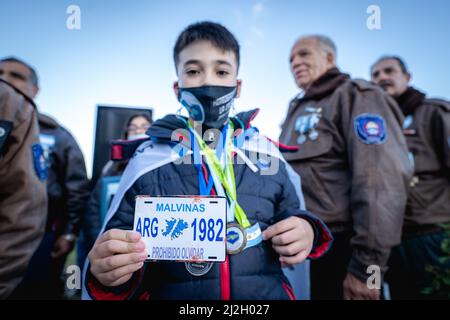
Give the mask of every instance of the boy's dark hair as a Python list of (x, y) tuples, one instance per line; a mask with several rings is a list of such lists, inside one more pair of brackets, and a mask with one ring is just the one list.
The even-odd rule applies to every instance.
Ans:
[(385, 55), (381, 57), (372, 65), (371, 70), (372, 70), (375, 65), (383, 61), (388, 60), (393, 60), (397, 61), (400, 66), (401, 69), (404, 74), (409, 74), (409, 71), (403, 59), (398, 56), (392, 55)]
[(34, 86), (38, 87), (39, 81), (37, 73), (33, 67), (32, 67), (27, 63), (20, 59), (16, 57), (10, 56), (12, 57), (8, 57), (1, 59), (0, 58), (0, 63), (3, 62), (12, 62), (19, 63), (23, 65), (29, 69), (31, 73), (31, 80)]
[(231, 32), (223, 26), (217, 23), (206, 21), (200, 22), (189, 25), (179, 36), (175, 44), (173, 52), (173, 56), (176, 70), (179, 62), (179, 55), (182, 50), (191, 44), (197, 41), (208, 41), (215, 47), (224, 51), (231, 51), (235, 53), (238, 68), (239, 70), (240, 58), (240, 47), (238, 42)]

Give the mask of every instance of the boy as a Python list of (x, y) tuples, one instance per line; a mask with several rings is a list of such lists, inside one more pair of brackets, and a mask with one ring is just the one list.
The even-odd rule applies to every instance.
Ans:
[[(234, 100), (240, 95), (241, 83), (237, 78), (239, 63), (239, 46), (233, 35), (221, 25), (209, 22), (202, 22), (191, 25), (181, 33), (174, 47), (174, 58), (178, 79), (173, 88), (178, 100), (188, 110), (189, 118), (171, 115), (155, 122), (147, 132), (151, 140), (141, 144), (128, 165), (106, 219), (103, 233), (97, 240), (89, 255), (84, 296), (97, 299), (294, 299), (292, 291), (280, 266), (300, 263), (308, 257), (317, 258), (327, 251), (331, 243), (331, 237), (326, 227), (320, 220), (304, 209), (299, 179), (267, 139), (249, 124), (258, 111), (242, 113), (231, 119), (228, 115)], [(169, 261), (145, 262), (148, 256), (140, 234), (132, 232), (136, 195), (164, 196), (201, 194), (226, 196), (229, 206), (227, 212), (232, 212), (235, 230), (242, 231), (249, 243), (229, 252), (224, 262), (188, 262), (184, 263)], [(209, 148), (223, 149), (220, 163)], [(270, 169), (274, 162), (277, 166), (274, 173)], [(223, 165), (232, 159), (233, 166)], [(201, 136), (211, 143), (207, 146)]]

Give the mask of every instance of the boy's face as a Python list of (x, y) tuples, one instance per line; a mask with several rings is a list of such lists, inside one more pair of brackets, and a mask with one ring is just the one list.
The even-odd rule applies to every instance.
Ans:
[(191, 44), (181, 51), (179, 55), (179, 62), (177, 66), (178, 82), (174, 82), (174, 92), (178, 97), (178, 88), (187, 88), (204, 86), (208, 85), (213, 86), (237, 86), (237, 98), (240, 96), (241, 80), (237, 80), (237, 72), (238, 68), (235, 54), (231, 51), (223, 51), (215, 47), (208, 41), (198, 41)]

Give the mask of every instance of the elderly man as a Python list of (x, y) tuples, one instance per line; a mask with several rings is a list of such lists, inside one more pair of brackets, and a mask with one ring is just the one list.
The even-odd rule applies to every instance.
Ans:
[(444, 232), (438, 224), (450, 222), (450, 103), (440, 99), (427, 99), (425, 94), (410, 86), (411, 75), (402, 59), (396, 56), (384, 56), (374, 63), (371, 69), (371, 78), (397, 101), (405, 117), (403, 129), (410, 153), (410, 157), (415, 166), (415, 172), (409, 191), (401, 244), (393, 250), (386, 278), (390, 285), (391, 297), (395, 299), (420, 299), (428, 297), (420, 292), (426, 287), (431, 287), (431, 282), (425, 270), (426, 265), (438, 266), (446, 268), (450, 268), (448, 264), (444, 266), (438, 259), (443, 255), (441, 244), (445, 236)]
[(354, 80), (336, 68), (336, 47), (331, 39), (320, 35), (301, 37), (293, 46), (290, 56), (290, 66), (297, 85), (303, 91), (291, 101), (279, 142), (300, 147), (295, 151), (284, 156), (302, 178), (303, 189), (307, 208), (325, 220), (334, 236), (334, 248), (324, 257), (311, 263), (311, 299), (379, 299), (381, 286), (391, 248), (399, 243), (408, 184), (413, 170), (408, 160), (407, 147), (401, 128), (403, 117), (396, 103), (379, 88), (363, 80)]

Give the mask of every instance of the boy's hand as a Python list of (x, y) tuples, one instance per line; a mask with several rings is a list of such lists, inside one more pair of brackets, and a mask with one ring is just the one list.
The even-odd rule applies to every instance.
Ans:
[(132, 276), (134, 272), (142, 268), (144, 261), (147, 257), (147, 253), (145, 249), (145, 245), (141, 240), (141, 236), (138, 232), (115, 229), (111, 229), (98, 238), (88, 256), (91, 265), (90, 270), (100, 283), (106, 286), (118, 286), (128, 281)]
[(309, 222), (304, 219), (298, 217), (292, 216), (268, 227), (263, 233), (263, 239), (267, 240), (271, 239), (273, 248), (280, 256), (280, 261), (283, 266), (288, 265), (293, 265), (304, 261), (308, 256), (312, 248), (314, 240), (314, 232)]

